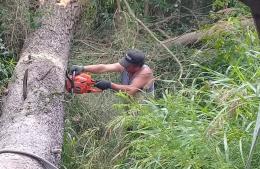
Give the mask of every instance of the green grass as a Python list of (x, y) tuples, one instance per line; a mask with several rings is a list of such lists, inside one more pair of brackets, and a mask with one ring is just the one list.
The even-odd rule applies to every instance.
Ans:
[[(212, 91), (205, 91), (201, 88), (192, 90), (189, 88), (181, 90), (178, 94), (169, 94), (164, 96), (164, 98), (150, 102), (146, 105), (132, 104), (132, 109), (138, 112), (137, 116), (125, 114), (123, 119), (126, 119), (125, 128), (131, 127), (133, 130), (127, 133), (125, 140), (128, 144), (129, 149), (124, 161), (117, 168), (222, 168), (243, 168), (248, 151), (252, 134), (254, 121), (256, 117), (255, 113), (258, 107), (258, 101), (253, 93), (250, 95), (241, 96), (240, 89), (224, 102), (219, 102), (218, 97), (212, 97)], [(241, 105), (237, 102), (244, 100)], [(239, 95), (239, 99), (234, 98)], [(242, 147), (239, 147), (241, 141)]]
[[(253, 133), (259, 111), (260, 48), (256, 31), (250, 27), (241, 27), (239, 21), (240, 12), (235, 13), (233, 19), (225, 15), (225, 19), (230, 21), (236, 29), (230, 32), (212, 35), (196, 46), (188, 47), (172, 47), (171, 50), (180, 58), (185, 70), (181, 85), (175, 82), (178, 71), (178, 67), (171, 57), (162, 49), (146, 33), (142, 32), (138, 26), (127, 14), (123, 14), (125, 21), (120, 30), (111, 30), (113, 23), (110, 16), (91, 34), (89, 32), (98, 18), (96, 6), (91, 6), (85, 12), (81, 23), (82, 29), (77, 30), (72, 49), (72, 59), (70, 64), (81, 64), (110, 63), (118, 61), (126, 49), (136, 47), (146, 52), (148, 56), (147, 61), (154, 68), (157, 79), (157, 99), (148, 99), (142, 104), (127, 98), (124, 94), (107, 91), (101, 94), (89, 94), (77, 96), (66, 95), (66, 113), (64, 139), (62, 155), (62, 169), (105, 169), (110, 168), (131, 169), (177, 169), (181, 168), (190, 169), (243, 169), (247, 164), (254, 134)], [(26, 5), (19, 0), (5, 2), (0, 5), (0, 16), (3, 20), (0, 25), (0, 94), (4, 90), (15, 66), (15, 53), (18, 53), (25, 37), (32, 29), (38, 27), (36, 17), (41, 15), (33, 16), (28, 11)], [(252, 168), (259, 169), (259, 140), (253, 148), (250, 155)], [(93, 75), (94, 79), (104, 79), (114, 81), (119, 81), (115, 74)], [(222, 8), (225, 4), (216, 0), (221, 4), (214, 4)], [(95, 35), (99, 39), (103, 38), (104, 42), (94, 39)], [(11, 51), (6, 45), (12, 45)], [(242, 13), (248, 13), (244, 8)], [(19, 9), (12, 3), (19, 5)]]
[[(257, 90), (259, 75), (259, 43), (256, 32), (248, 28), (246, 30), (240, 29), (234, 32), (216, 36), (217, 40), (211, 37), (208, 41), (209, 45), (208, 48), (214, 51), (209, 56), (207, 52), (201, 52), (201, 57), (210, 57), (210, 62), (199, 64), (200, 63), (193, 64), (194, 68), (191, 70), (196, 70), (198, 76), (193, 78), (193, 83), (187, 83), (185, 87), (174, 93), (164, 95), (162, 99), (155, 100), (147, 103), (147, 105), (132, 104), (131, 106), (135, 111), (139, 112), (137, 116), (125, 114), (124, 116), (126, 129), (130, 126), (134, 129), (127, 133), (125, 141), (128, 145), (127, 153), (123, 161), (116, 166), (119, 168), (244, 168), (245, 166), (251, 144), (253, 131), (258, 110), (259, 104), (259, 96)], [(259, 168), (259, 156), (256, 150), (253, 156), (252, 168)]]
[(28, 24), (27, 16), (29, 13), (27, 5), (21, 0), (13, 0), (7, 1), (3, 0), (5, 1), (1, 1), (0, 8), (0, 19), (1, 17), (0, 26), (0, 96), (6, 92), (5, 90), (8, 82), (13, 73), (13, 71), (17, 62), (19, 54), (23, 44), (25, 38), (29, 33), (30, 30)]
[(9, 79), (11, 76), (13, 71), (16, 64), (15, 57), (13, 53), (12, 53), (6, 48), (4, 43), (2, 39), (0, 37), (0, 93), (2, 93), (4, 91)]
[[(146, 100), (144, 105), (132, 100), (128, 100), (124, 95), (107, 92), (101, 95), (87, 95), (68, 99), (65, 135), (65, 143), (63, 149), (63, 168), (116, 168), (155, 169), (167, 168), (222, 169), (244, 168), (248, 158), (259, 105), (259, 89), (260, 67), (259, 43), (255, 30), (250, 27), (242, 28), (236, 19), (230, 19), (237, 29), (233, 31), (215, 35), (205, 39), (200, 50), (184, 48), (173, 49), (182, 56), (189, 55), (182, 61), (185, 65), (185, 75), (182, 86), (176, 84), (173, 79), (177, 69), (169, 67), (170, 59), (151, 58), (150, 62), (156, 61), (156, 65), (168, 65), (164, 67), (157, 68), (158, 74), (162, 73), (164, 78), (160, 81), (161, 91), (165, 90), (160, 98)], [(77, 52), (82, 54), (73, 63), (98, 63), (102, 58), (94, 59), (91, 54), (85, 55), (82, 48), (77, 48)], [(252, 168), (259, 168), (259, 143), (252, 155)], [(94, 77), (116, 80), (115, 75), (103, 75)], [(113, 54), (113, 47), (106, 52)]]

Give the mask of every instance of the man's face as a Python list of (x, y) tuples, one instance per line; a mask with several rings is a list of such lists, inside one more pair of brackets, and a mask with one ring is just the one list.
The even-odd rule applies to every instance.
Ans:
[(140, 66), (132, 64), (130, 64), (126, 69), (126, 71), (133, 74), (134, 73), (138, 72), (141, 68)]

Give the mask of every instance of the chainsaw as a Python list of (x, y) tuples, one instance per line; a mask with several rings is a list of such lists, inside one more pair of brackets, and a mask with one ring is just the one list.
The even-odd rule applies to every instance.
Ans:
[(78, 75), (75, 75), (75, 72), (72, 73), (72, 75), (69, 75), (67, 71), (66, 75), (66, 79), (67, 77), (65, 84), (66, 90), (71, 93), (79, 94), (90, 93), (95, 93), (102, 92), (102, 90), (94, 87), (94, 86), (96, 83), (96, 81), (92, 79), (91, 75), (86, 73), (82, 73)]

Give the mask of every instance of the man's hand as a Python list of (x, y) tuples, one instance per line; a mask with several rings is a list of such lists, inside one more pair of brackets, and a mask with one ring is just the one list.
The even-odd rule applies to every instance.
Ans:
[(70, 68), (70, 74), (73, 74), (74, 71), (76, 76), (77, 75), (78, 75), (84, 71), (84, 66), (74, 65)]
[(104, 90), (111, 89), (111, 82), (103, 80), (99, 80), (101, 81), (97, 81), (95, 85), (95, 87), (100, 88), (98, 89)]

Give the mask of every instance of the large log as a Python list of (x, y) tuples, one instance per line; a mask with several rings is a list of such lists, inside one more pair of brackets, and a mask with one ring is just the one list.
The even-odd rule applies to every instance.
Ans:
[[(187, 45), (194, 44), (201, 41), (202, 39), (221, 32), (226, 31), (232, 31), (236, 28), (233, 25), (226, 21), (220, 21), (222, 22), (218, 22), (215, 24), (211, 28), (204, 30), (200, 30), (184, 34), (177, 37), (170, 38), (162, 42), (163, 43), (167, 46), (176, 45)], [(241, 21), (241, 25), (244, 26), (252, 26), (253, 24), (253, 20), (251, 19), (245, 19)]]
[(63, 96), (65, 76), (65, 72), (69, 54), (70, 40), (72, 36), (72, 29), (80, 13), (80, 7), (77, 1), (64, 0), (57, 3), (57, 0), (48, 0), (42, 7), (42, 18), (41, 27), (36, 30), (26, 41), (21, 52), (20, 58), (11, 81), (8, 88), (8, 95), (4, 98), (0, 122), (0, 169), (43, 169), (42, 161), (38, 158), (32, 157), (37, 156), (48, 161), (54, 165), (58, 166), (60, 159), (60, 153), (63, 137), (63, 125), (64, 121)]

